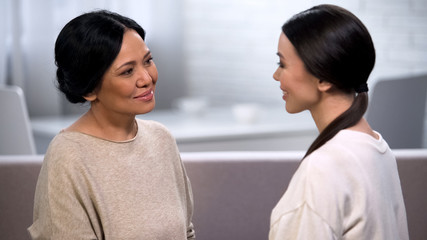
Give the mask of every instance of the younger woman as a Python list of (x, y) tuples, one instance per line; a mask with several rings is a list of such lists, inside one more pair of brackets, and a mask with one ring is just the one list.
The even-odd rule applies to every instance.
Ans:
[(375, 52), (372, 40), (366, 28), (358, 18), (345, 9), (331, 5), (319, 5), (295, 15), (283, 25), (278, 47), (279, 65), (273, 77), (280, 85), (286, 105), (286, 110), (290, 113), (297, 113), (305, 110), (309, 110), (320, 134), (311, 145), (291, 181), (286, 192), (272, 211), (269, 240), (297, 239), (387, 239), (408, 239), (406, 215), (395, 157), (385, 141), (378, 132), (372, 130), (363, 116), (368, 104), (367, 81), (375, 62)]

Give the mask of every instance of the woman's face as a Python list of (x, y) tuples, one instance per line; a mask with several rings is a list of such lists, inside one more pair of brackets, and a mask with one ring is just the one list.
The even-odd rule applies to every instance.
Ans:
[(320, 94), (317, 87), (319, 82), (319, 80), (307, 71), (303, 62), (298, 55), (294, 47), (284, 33), (282, 32), (279, 39), (278, 50), (277, 54), (280, 59), (279, 66), (272, 77), (276, 80), (280, 82), (280, 87), (283, 92), (283, 98), (286, 102), (286, 110), (290, 113), (297, 113), (306, 110), (311, 110), (320, 100)]
[(124, 34), (121, 48), (118, 55), (104, 75), (100, 87), (94, 93), (96, 97), (95, 101), (92, 101), (92, 108), (96, 108), (108, 115), (119, 115), (134, 116), (138, 114), (143, 114), (151, 111), (155, 105), (155, 100), (154, 96), (156, 83), (158, 79), (158, 74), (157, 69), (152, 59), (151, 53), (143, 40), (137, 32), (133, 30), (127, 30)]

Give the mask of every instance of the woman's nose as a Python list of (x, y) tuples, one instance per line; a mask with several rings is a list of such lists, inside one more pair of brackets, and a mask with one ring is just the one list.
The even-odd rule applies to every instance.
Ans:
[(277, 69), (276, 70), (273, 74), (273, 79), (277, 81), (279, 81), (279, 68)]
[(152, 83), (152, 78), (146, 69), (142, 69), (140, 75), (139, 75), (136, 83), (137, 87), (141, 88), (146, 86)]

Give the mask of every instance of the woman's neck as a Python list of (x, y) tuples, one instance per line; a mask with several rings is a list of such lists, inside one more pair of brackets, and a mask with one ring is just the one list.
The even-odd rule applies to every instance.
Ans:
[(322, 94), (321, 99), (316, 105), (309, 109), (313, 119), (317, 127), (319, 132), (322, 132), (331, 122), (348, 109), (349, 109), (354, 99), (354, 95), (342, 93), (335, 91), (332, 93), (326, 93), (326, 92)]
[[(335, 94), (325, 93), (321, 100), (317, 105), (310, 110), (313, 120), (314, 120), (319, 132), (321, 132), (334, 120), (340, 115), (350, 108), (351, 105), (354, 100), (354, 96), (351, 94)], [(368, 123), (365, 118), (362, 117), (358, 123), (347, 129), (365, 133), (379, 140), (379, 137), (372, 129)]]
[(118, 115), (114, 116), (101, 113), (92, 108), (81, 117), (72, 125), (65, 131), (76, 131), (91, 135), (96, 137), (113, 141), (125, 141), (131, 139), (135, 137), (137, 132), (137, 124), (135, 120), (135, 116), (126, 116)]

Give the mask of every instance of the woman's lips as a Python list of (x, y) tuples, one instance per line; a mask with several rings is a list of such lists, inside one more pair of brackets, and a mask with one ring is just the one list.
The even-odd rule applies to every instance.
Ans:
[(286, 100), (288, 93), (288, 92), (282, 89), (283, 96), (281, 97), (285, 100)]
[(154, 91), (152, 89), (150, 90), (145, 92), (135, 97), (135, 99), (145, 101), (151, 101), (153, 99), (154, 95)]

